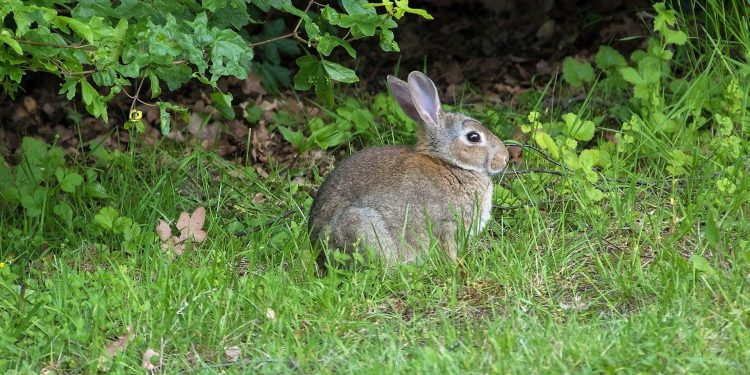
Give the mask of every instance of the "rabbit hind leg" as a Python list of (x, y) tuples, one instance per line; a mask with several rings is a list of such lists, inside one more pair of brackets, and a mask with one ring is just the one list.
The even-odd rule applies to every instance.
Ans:
[(376, 209), (365, 207), (350, 206), (339, 213), (331, 224), (331, 243), (338, 248), (351, 252), (356, 249), (362, 256), (367, 256), (367, 250), (373, 250), (380, 255), (389, 263), (395, 263), (401, 260), (397, 243), (393, 238), (386, 222), (381, 214)]

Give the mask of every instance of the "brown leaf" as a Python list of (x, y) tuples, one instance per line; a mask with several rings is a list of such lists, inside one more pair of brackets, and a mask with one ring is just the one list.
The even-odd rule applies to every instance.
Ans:
[(181, 243), (177, 243), (172, 246), (172, 251), (177, 255), (184, 255), (185, 245)]
[(266, 197), (261, 193), (256, 193), (253, 198), (252, 201), (253, 204), (258, 205), (263, 203), (266, 201)]
[(273, 102), (269, 102), (265, 100), (261, 101), (258, 105), (258, 107), (262, 109), (264, 112), (264, 118), (266, 121), (270, 121), (273, 119), (273, 115), (274, 111), (278, 108), (279, 104), (278, 100), (274, 99)]
[(249, 130), (248, 126), (244, 124), (241, 120), (231, 120), (228, 124), (231, 130), (230, 134), (239, 140), (242, 141), (246, 140), (247, 136), (248, 136)]
[(540, 26), (536, 33), (537, 38), (540, 43), (544, 43), (553, 37), (555, 30), (555, 20), (549, 19)]
[(101, 355), (98, 360), (98, 366), (100, 370), (106, 371), (108, 368), (108, 362), (113, 358), (119, 353), (125, 350), (130, 340), (132, 340), (135, 336), (131, 326), (127, 326), (125, 335), (120, 336), (105, 346), (105, 353)]
[[(153, 371), (157, 369), (161, 364), (154, 364), (154, 359), (158, 359), (160, 357), (160, 353), (151, 348), (149, 348), (143, 353), (142, 360), (142, 367), (148, 371)], [(152, 358), (156, 356), (158, 358)]]
[(36, 111), (37, 107), (37, 103), (35, 99), (33, 97), (29, 96), (25, 96), (23, 99), (23, 104), (25, 108), (28, 113), (32, 113)]
[(49, 364), (40, 370), (40, 375), (52, 375), (58, 373), (59, 363), (51, 362)]
[(225, 350), (224, 355), (225, 359), (230, 362), (237, 362), (240, 358), (242, 353), (239, 347), (237, 346), (231, 346)]
[[(520, 165), (522, 161), (522, 147), (508, 147), (508, 151), (510, 156), (510, 161), (516, 165)], [(529, 140), (529, 134), (523, 132), (520, 126), (517, 125), (511, 138), (522, 144)]]
[(206, 232), (202, 229), (205, 222), (206, 211), (204, 207), (198, 207), (191, 216), (185, 212), (181, 213), (176, 225), (178, 230), (180, 230), (181, 234), (176, 243), (180, 243), (187, 239), (191, 239), (197, 242), (203, 242), (207, 236)]
[(262, 81), (261, 77), (254, 73), (249, 73), (247, 79), (243, 83), (242, 88), (242, 92), (247, 95), (255, 93), (262, 95), (264, 95), (268, 92), (264, 89), (262, 85)]
[(166, 242), (172, 235), (170, 226), (167, 222), (163, 220), (159, 220), (159, 222), (156, 227), (156, 232), (158, 236), (162, 242)]

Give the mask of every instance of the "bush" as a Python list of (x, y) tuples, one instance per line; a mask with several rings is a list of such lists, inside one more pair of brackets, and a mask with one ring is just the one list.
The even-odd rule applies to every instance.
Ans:
[[(195, 78), (220, 93), (213, 98), (229, 106), (232, 96), (218, 91), (217, 80), (232, 75), (243, 80), (251, 70), (261, 75), (269, 88), (291, 84), (291, 73), (283, 64), (283, 58), (303, 54), (295, 61), (299, 69), (294, 78), (294, 88), (301, 90), (314, 89), (320, 100), (330, 107), (333, 103), (333, 82), (353, 83), (358, 80), (355, 71), (327, 59), (335, 48), (342, 48), (352, 57), (357, 56), (349, 41), (361, 38), (377, 38), (383, 51), (399, 51), (392, 31), (397, 25), (394, 20), (409, 12), (429, 17), (424, 11), (408, 8), (408, 2), (370, 4), (365, 0), (341, 0), (341, 10), (328, 5), (322, 6), (309, 2), (304, 10), (294, 6), (290, 0), (205, 0), (201, 2), (134, 0), (115, 2), (104, 0), (71, 1), (67, 0), (4, 0), (0, 6), (0, 82), (5, 92), (12, 95), (18, 91), (24, 75), (30, 70), (54, 74), (64, 78), (60, 93), (72, 100), (79, 92), (89, 114), (108, 121), (107, 103), (122, 91), (136, 100), (146, 91), (159, 102), (162, 131), (168, 132), (170, 111), (181, 110), (177, 106), (159, 100), (163, 90), (174, 91)], [(266, 59), (259, 61), (255, 57), (260, 50)], [(137, 125), (141, 120), (134, 116), (131, 121)], [(285, 22), (293, 18), (293, 27)]]

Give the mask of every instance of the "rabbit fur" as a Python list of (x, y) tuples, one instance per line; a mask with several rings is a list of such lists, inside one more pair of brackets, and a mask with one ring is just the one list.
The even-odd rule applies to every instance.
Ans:
[[(405, 113), (419, 124), (418, 142), (416, 146), (388, 146), (368, 147), (339, 163), (320, 187), (311, 209), (308, 226), (312, 243), (327, 242), (329, 249), (339, 249), (349, 253), (356, 251), (366, 254), (366, 250), (373, 250), (389, 264), (414, 261), (427, 249), (430, 238), (435, 238), (451, 259), (456, 260), (457, 255), (456, 230), (469, 230), (470, 236), (480, 232), (490, 219), (493, 187), (491, 176), (502, 172), (507, 164), (509, 155), (504, 143), (476, 120), (463, 114), (443, 111), (435, 85), (426, 75), (416, 71), (409, 73), (407, 82), (390, 75), (386, 78), (390, 90)], [(326, 254), (321, 253), (318, 261), (324, 266)]]

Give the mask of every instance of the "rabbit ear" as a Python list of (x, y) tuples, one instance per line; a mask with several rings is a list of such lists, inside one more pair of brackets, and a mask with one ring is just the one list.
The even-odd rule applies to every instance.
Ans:
[(416, 109), (423, 124), (434, 127), (438, 127), (438, 118), (441, 110), (441, 106), (437, 90), (432, 80), (422, 73), (417, 71), (414, 71), (409, 74), (408, 79), (409, 91), (410, 91), (413, 104)]
[(412, 99), (412, 97), (409, 91), (409, 86), (405, 81), (401, 80), (394, 76), (388, 74), (387, 78), (387, 82), (391, 92), (404, 112), (415, 121), (419, 122), (423, 121), (416, 108)]

